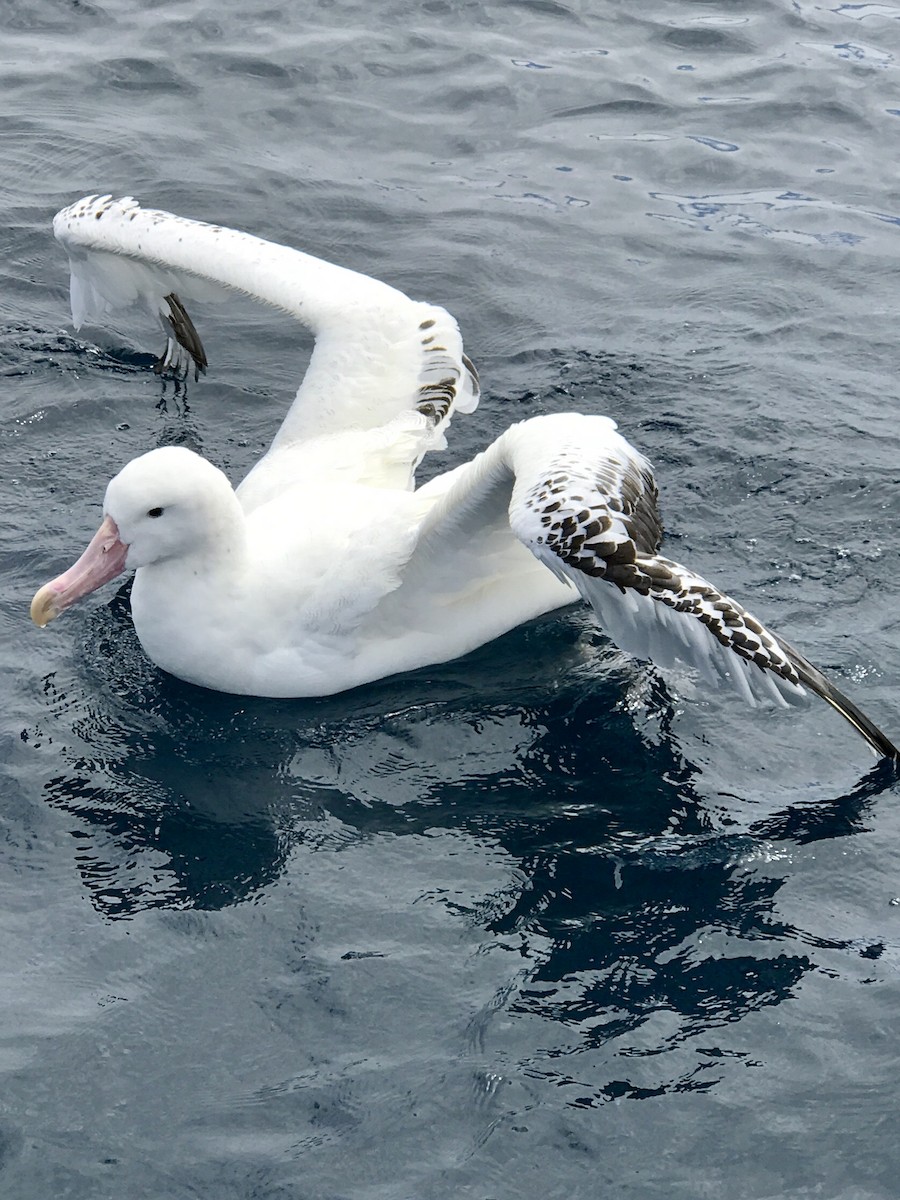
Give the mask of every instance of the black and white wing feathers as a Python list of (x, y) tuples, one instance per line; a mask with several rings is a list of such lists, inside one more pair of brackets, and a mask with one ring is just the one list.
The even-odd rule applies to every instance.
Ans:
[(116, 311), (140, 303), (160, 320), (168, 341), (156, 369), (182, 375), (207, 369), (206, 352), (185, 306), (189, 301), (216, 301), (239, 292), (289, 314), (315, 334), (316, 343), (306, 375), (275, 442), (282, 445), (343, 432), (380, 428), (401, 417), (420, 431), (421, 452), (443, 444), (443, 431), (454, 411), (471, 412), (479, 400), (478, 376), (464, 353), (457, 323), (443, 308), (415, 301), (383, 282), (252, 235), (142, 207), (131, 197), (88, 196), (57, 213), (53, 232), (68, 252), (71, 270), (71, 302), (74, 325), (103, 321)]
[(605, 633), (624, 651), (664, 668), (687, 666), (698, 670), (709, 685), (733, 687), (751, 705), (764, 698), (782, 705), (810, 691), (824, 699), (855, 727), (879, 755), (894, 758), (898, 752), (888, 738), (812, 664), (720, 588), (685, 566), (660, 554), (662, 531), (656, 483), (649, 462), (622, 438), (609, 418), (564, 414), (535, 418), (510, 428), (482, 455), (456, 473), (452, 484), (434, 506), (410, 565), (415, 570), (417, 554), (430, 563), (440, 545), (443, 555), (461, 554), (461, 546), (495, 535), (505, 501), (510, 531), (558, 578), (574, 586), (594, 610)]

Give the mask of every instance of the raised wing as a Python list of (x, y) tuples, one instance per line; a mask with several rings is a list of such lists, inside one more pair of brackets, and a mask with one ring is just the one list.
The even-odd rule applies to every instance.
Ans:
[(185, 306), (186, 302), (215, 300), (239, 292), (291, 315), (315, 334), (315, 346), (306, 375), (272, 448), (338, 433), (380, 428), (407, 413), (419, 418), (421, 452), (443, 443), (442, 434), (453, 411), (471, 412), (478, 402), (477, 374), (464, 354), (457, 323), (444, 309), (412, 300), (389, 285), (290, 248), (237, 231), (139, 207), (136, 199), (89, 196), (60, 211), (54, 221), (54, 233), (68, 252), (71, 269), (71, 305), (76, 329), (86, 322), (102, 322), (112, 311), (140, 303), (161, 320), (168, 342), (157, 368), (181, 374), (206, 370), (206, 354)]
[(896, 759), (899, 753), (886, 736), (812, 664), (721, 590), (686, 567), (659, 554), (662, 532), (655, 481), (649, 463), (622, 438), (609, 418), (568, 414), (536, 418), (512, 427), (472, 463), (420, 490), (440, 488), (403, 577), (421, 588), (426, 577), (442, 570), (448, 578), (484, 546), (501, 537), (503, 523), (549, 572), (575, 587), (596, 612), (603, 630), (622, 650), (666, 668), (682, 664), (698, 669), (709, 685), (734, 687), (750, 704), (767, 697), (782, 705), (811, 691), (825, 700), (853, 725), (879, 755)]

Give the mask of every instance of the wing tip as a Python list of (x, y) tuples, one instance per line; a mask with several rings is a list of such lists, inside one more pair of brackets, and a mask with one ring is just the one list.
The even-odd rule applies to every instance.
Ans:
[(154, 365), (154, 371), (158, 374), (171, 373), (177, 379), (185, 379), (193, 366), (195, 383), (207, 370), (208, 360), (204, 347), (191, 318), (177, 294), (172, 292), (164, 296), (164, 304), (160, 306), (160, 318), (167, 335), (167, 345), (160, 357)]
[(791, 645), (773, 633), (776, 641), (793, 664), (802, 683), (832, 707), (859, 733), (880, 758), (900, 765), (900, 751), (881, 729), (846, 696), (826, 676)]

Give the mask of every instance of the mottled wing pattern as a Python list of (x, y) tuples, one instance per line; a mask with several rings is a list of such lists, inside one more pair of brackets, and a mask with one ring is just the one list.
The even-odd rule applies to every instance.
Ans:
[[(416, 404), (417, 411), (427, 417), (435, 427), (440, 426), (454, 410), (466, 413), (474, 411), (480, 397), (479, 376), (470, 359), (462, 352), (455, 321), (442, 310), (435, 310), (434, 314), (420, 322), (422, 359)], [(441, 315), (448, 319), (441, 322)]]
[[(659, 554), (651, 556), (636, 554), (633, 561), (612, 563), (602, 576), (626, 594), (645, 597), (680, 614), (694, 619), (702, 625), (721, 647), (764, 672), (770, 672), (783, 682), (799, 688), (802, 683), (797, 670), (775, 636), (737, 602), (688, 568)], [(744, 672), (736, 675), (735, 682), (742, 691)], [(729, 667), (736, 668), (739, 664), (729, 662)]]
[(531, 488), (524, 503), (537, 517), (543, 531), (535, 539), (569, 565), (590, 574), (597, 574), (600, 560), (609, 567), (634, 561), (635, 553), (654, 554), (660, 547), (663, 530), (658, 504), (658, 490), (650, 465), (636, 454), (629, 458), (609, 456), (597, 462), (576, 463), (566, 451), (547, 473), (547, 479)]
[(731, 682), (751, 703), (756, 692), (784, 702), (784, 694), (802, 695), (802, 681), (795, 665), (775, 636), (737, 602), (690, 569), (658, 553), (662, 537), (657, 486), (649, 463), (612, 431), (598, 443), (592, 438), (567, 441), (557, 448), (543, 474), (514, 498), (513, 523), (517, 533), (549, 568), (572, 582), (597, 611), (605, 630), (622, 649), (667, 667), (681, 662), (699, 669), (710, 682)]
[[(899, 753), (889, 739), (807, 659), (724, 592), (687, 567), (658, 553), (662, 532), (655, 481), (649, 463), (618, 435), (612, 422), (596, 418), (545, 418), (509, 432), (521, 442), (512, 452), (517, 476), (510, 513), (513, 530), (551, 570), (573, 584), (596, 611), (604, 630), (621, 649), (664, 667), (681, 663), (698, 668), (708, 681), (731, 683), (751, 704), (761, 695), (782, 704), (811, 690), (838, 711), (881, 756), (896, 759)], [(531, 434), (527, 426), (546, 426), (547, 435)], [(554, 420), (561, 437), (549, 437)], [(542, 466), (539, 446), (547, 447)]]

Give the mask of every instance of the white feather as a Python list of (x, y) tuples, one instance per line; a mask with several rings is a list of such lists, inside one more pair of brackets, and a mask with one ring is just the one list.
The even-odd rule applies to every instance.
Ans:
[[(882, 753), (896, 753), (886, 738), (809, 664), (727, 596), (689, 569), (659, 555), (661, 528), (651, 467), (606, 418), (568, 414), (540, 417), (512, 426), (479, 456), (413, 491), (413, 473), (424, 452), (442, 443), (452, 415), (476, 408), (479, 387), (453, 318), (442, 308), (412, 300), (384, 283), (247, 234), (142, 208), (132, 199), (91, 196), (58, 213), (53, 228), (70, 255), (72, 315), (76, 326), (137, 303), (161, 318), (168, 334), (164, 363), (177, 369), (204, 354), (183, 302), (212, 301), (236, 291), (291, 314), (316, 335), (309, 368), (272, 447), (236, 492), (210, 464), (182, 449), (156, 450), (133, 461), (108, 486), (106, 508), (137, 572), (132, 597), (135, 628), (149, 656), (168, 671), (209, 688), (271, 696), (321, 695), (457, 656), (540, 614), (569, 603), (580, 593), (619, 648), (666, 668), (685, 664), (700, 671), (709, 686), (728, 684), (753, 705), (760, 696), (780, 703), (804, 694), (804, 681), (832, 704)], [(46, 620), (69, 573), (38, 592), (33, 611)]]

